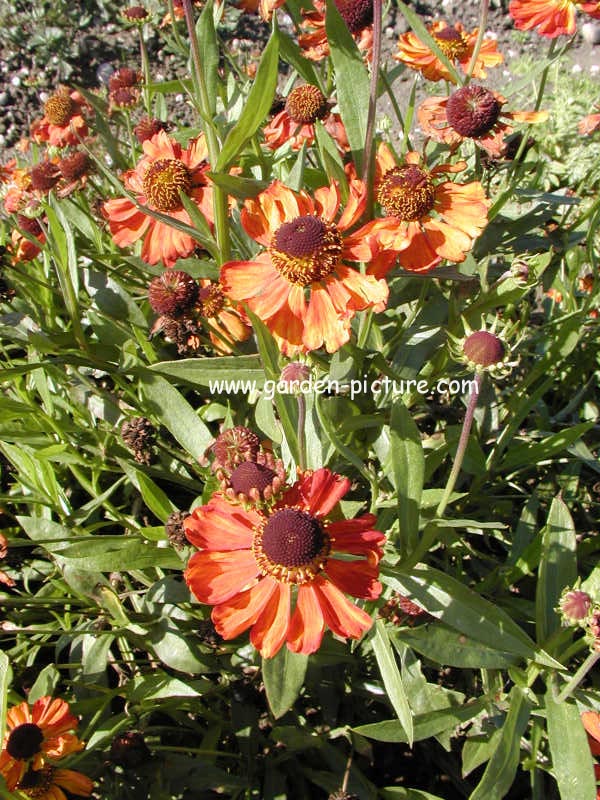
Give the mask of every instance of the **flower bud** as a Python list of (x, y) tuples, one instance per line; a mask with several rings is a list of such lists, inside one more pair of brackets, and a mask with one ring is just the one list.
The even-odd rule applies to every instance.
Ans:
[(502, 361), (504, 357), (505, 351), (504, 345), (497, 335), (484, 330), (480, 330), (473, 333), (466, 338), (463, 347), (463, 352), (467, 359), (477, 367), (486, 368), (494, 365)]

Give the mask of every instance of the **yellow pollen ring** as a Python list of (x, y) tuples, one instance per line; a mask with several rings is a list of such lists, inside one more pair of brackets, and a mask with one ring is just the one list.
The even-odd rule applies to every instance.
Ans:
[(190, 172), (186, 165), (178, 159), (156, 159), (148, 168), (143, 179), (143, 189), (149, 201), (160, 211), (174, 211), (182, 207), (179, 191), (189, 195), (192, 183)]
[(403, 167), (396, 167), (390, 170), (385, 174), (377, 192), (377, 199), (388, 215), (397, 217), (401, 220), (407, 222), (413, 222), (421, 219), (432, 210), (435, 202), (435, 186), (428, 172), (413, 165), (408, 165)]
[(275, 244), (277, 237), (277, 233), (272, 237), (269, 253), (273, 265), (288, 282), (303, 287), (307, 287), (312, 283), (323, 279), (333, 272), (340, 260), (343, 248), (342, 238), (335, 224), (323, 222), (325, 228), (320, 241), (311, 253), (300, 255), (293, 255), (277, 248)]
[[(290, 567), (277, 563), (270, 559), (264, 551), (262, 542), (264, 529), (268, 521), (266, 518), (263, 522), (253, 528), (254, 536), (251, 549), (257, 565), (262, 575), (273, 578), (279, 582), (300, 585), (312, 582), (315, 578), (324, 568), (331, 551), (331, 539), (326, 530), (326, 525), (320, 520), (323, 537), (323, 544), (318, 554), (307, 563), (299, 566)], [(305, 510), (298, 507), (290, 507), (303, 512)]]
[[(436, 43), (445, 55), (451, 60), (455, 60), (465, 56), (468, 52), (468, 42), (465, 36), (461, 33), (453, 28), (446, 28), (433, 35)], [(445, 35), (446, 31), (453, 31)]]

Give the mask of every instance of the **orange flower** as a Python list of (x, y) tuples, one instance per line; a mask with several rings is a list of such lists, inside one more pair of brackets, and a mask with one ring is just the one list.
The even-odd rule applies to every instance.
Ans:
[[(37, 218), (33, 217), (29, 217), (22, 214), (17, 214), (17, 218), (18, 228), (13, 229), (11, 236), (11, 245), (10, 249), (13, 256), (13, 263), (29, 261), (33, 260), (40, 252), (42, 247), (46, 241), (45, 234)], [(39, 245), (32, 241), (32, 236), (38, 241)], [(24, 234), (29, 234), (29, 237)]]
[(578, 132), (582, 135), (589, 135), (596, 132), (600, 129), (600, 113), (595, 113), (586, 116), (579, 121), (578, 126)]
[[(460, 172), (466, 168), (466, 163), (442, 164), (428, 170), (416, 152), (409, 152), (402, 164), (398, 165), (388, 147), (382, 143), (377, 154), (376, 195), (387, 216), (367, 223), (362, 232), (366, 241), (373, 235), (383, 250), (399, 252), (399, 262), (404, 269), (419, 272), (429, 271), (445, 259), (455, 262), (462, 262), (473, 245), (474, 240), (486, 225), (489, 205), (482, 186), (477, 180), (463, 185), (449, 180), (435, 181), (438, 175)], [(383, 269), (369, 270), (379, 276)], [(383, 272), (390, 266), (384, 263)]]
[(11, 708), (6, 715), (6, 731), (0, 756), (0, 773), (4, 778), (10, 791), (14, 790), (28, 769), (39, 770), (43, 765), (45, 758), (56, 760), (83, 749), (84, 745), (75, 735), (69, 732), (77, 727), (78, 719), (70, 713), (68, 704), (61, 699), (45, 696), (36, 701), (31, 709), (26, 701)]
[(258, 11), (262, 19), (270, 22), (273, 12), (284, 4), (285, 0), (238, 0), (235, 3), (236, 6), (246, 12), (251, 13), (255, 13)]
[[(597, 711), (590, 711), (581, 712), (581, 720), (588, 735), (588, 741), (592, 755), (596, 756), (600, 756), (600, 713)], [(600, 780), (600, 765), (596, 763), (594, 766), (594, 770), (597, 782)], [(600, 800), (600, 788), (597, 791), (597, 800)]]
[(93, 789), (93, 781), (85, 775), (70, 769), (61, 769), (48, 765), (38, 770), (28, 770), (24, 775), (16, 788), (27, 796), (41, 800), (67, 800), (67, 795), (61, 790), (66, 789), (70, 794), (82, 797), (89, 797)]
[[(184, 522), (187, 538), (201, 550), (192, 556), (185, 573), (186, 582), (199, 601), (213, 605), (212, 618), (218, 633), (226, 639), (233, 639), (251, 627), (250, 642), (267, 658), (273, 657), (285, 643), (292, 652), (311, 653), (319, 649), (326, 626), (339, 636), (357, 639), (372, 626), (372, 617), (347, 599), (344, 593), (371, 600), (378, 598), (382, 588), (377, 578), (385, 535), (373, 529), (375, 515), (365, 514), (356, 519), (331, 521), (327, 519), (350, 488), (350, 480), (323, 468), (313, 472), (306, 472), (270, 510), (247, 509), (230, 503), (221, 495), (215, 493), (208, 504), (196, 509)], [(359, 557), (350, 561), (333, 557), (336, 552)]]
[(520, 122), (535, 123), (544, 122), (548, 117), (548, 112), (511, 112), (503, 111), (502, 107), (507, 102), (504, 96), (478, 85), (472, 83), (455, 91), (448, 97), (437, 96), (428, 98), (422, 102), (417, 111), (418, 120), (425, 135), (454, 149), (466, 138), (470, 138), (492, 158), (499, 158), (506, 152), (507, 146), (505, 139), (513, 130), (511, 126), (502, 121), (501, 117)]
[(277, 180), (254, 199), (247, 200), (241, 214), (242, 224), (248, 234), (265, 248), (252, 261), (230, 262), (222, 266), (221, 281), (224, 292), (234, 301), (247, 303), (250, 309), (264, 321), (286, 356), (325, 347), (328, 352), (335, 352), (350, 339), (350, 323), (356, 312), (369, 307), (384, 309), (388, 294), (386, 283), (349, 267), (344, 261), (364, 261), (365, 248), (360, 230), (345, 237), (343, 233), (359, 220), (365, 208), (365, 195), (363, 182), (350, 180), (348, 203), (340, 218), (335, 221), (340, 208), (340, 193), (337, 184), (317, 189), (311, 198), (306, 192), (295, 193)]
[[(410, 31), (400, 36), (398, 43), (399, 50), (392, 57), (419, 72), (427, 79), (433, 81), (445, 80), (454, 82), (447, 68), (436, 56), (417, 36), (414, 32)], [(467, 34), (460, 21), (452, 26), (443, 21), (435, 21), (428, 29), (438, 46), (451, 62), (457, 62), (466, 75), (473, 53), (478, 34), (478, 28)], [(487, 74), (485, 68), (495, 66), (503, 62), (503, 55), (497, 51), (495, 39), (484, 38), (472, 73), (474, 77), (485, 78)]]
[(205, 174), (208, 169), (207, 150), (203, 134), (189, 143), (189, 149), (184, 149), (162, 130), (142, 143), (144, 155), (133, 170), (127, 171), (123, 177), (125, 187), (135, 195), (137, 204), (128, 198), (111, 199), (103, 204), (103, 214), (108, 220), (114, 242), (120, 247), (127, 247), (143, 237), (141, 256), (148, 264), (155, 264), (162, 260), (167, 267), (172, 267), (178, 258), (191, 256), (197, 244), (190, 236), (151, 216), (136, 204), (146, 205), (151, 209), (190, 225), (191, 219), (181, 202), (179, 191), (189, 196), (208, 220), (212, 222), (212, 188), (208, 186)]
[[(371, 54), (373, 37), (372, 29), (373, 15), (373, 0), (334, 0), (338, 10), (356, 41), (359, 48), (369, 59)], [(298, 43), (307, 58), (318, 62), (330, 54), (325, 25), (325, 14), (326, 4), (321, 0), (314, 0), (314, 9), (309, 11), (301, 10), (304, 19), (301, 26), (309, 32), (298, 37)]]
[(58, 89), (46, 102), (44, 108), (44, 117), (31, 124), (31, 136), (37, 143), (46, 142), (53, 146), (60, 147), (76, 144), (88, 134), (88, 128), (82, 112), (86, 104), (82, 95), (77, 91), (69, 92), (68, 88), (63, 86)]
[(528, 30), (537, 29), (538, 33), (548, 38), (555, 38), (562, 34), (573, 35), (576, 30), (576, 13), (577, 7), (595, 18), (600, 18), (600, 2), (580, 2), (580, 0), (511, 0), (509, 7), (509, 14), (513, 20), (517, 29), (522, 30)]
[(269, 148), (273, 150), (289, 142), (293, 150), (299, 150), (305, 142), (309, 146), (315, 141), (315, 124), (318, 120), (322, 120), (325, 128), (343, 152), (349, 150), (349, 145), (344, 127), (339, 115), (331, 113), (329, 104), (323, 94), (316, 86), (306, 84), (297, 87), (291, 91), (287, 98), (284, 109), (275, 115), (271, 121), (264, 129), (265, 141)]
[(224, 295), (221, 285), (206, 279), (201, 280), (195, 308), (199, 317), (208, 330), (210, 339), (216, 352), (223, 353), (231, 353), (235, 343), (247, 340), (251, 334), (251, 329), (247, 322), (247, 315), (240, 315), (236, 307)]

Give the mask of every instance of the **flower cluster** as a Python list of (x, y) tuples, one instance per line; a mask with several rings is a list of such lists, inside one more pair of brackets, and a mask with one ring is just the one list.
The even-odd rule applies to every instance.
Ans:
[(0, 773), (6, 782), (9, 791), (20, 790), (24, 795), (41, 800), (68, 800), (64, 790), (79, 797), (90, 797), (94, 784), (87, 776), (73, 770), (55, 766), (56, 762), (83, 749), (84, 745), (72, 731), (76, 729), (79, 720), (70, 712), (68, 704), (61, 699), (43, 696), (30, 707), (26, 701), (9, 709), (6, 716), (6, 730), (0, 755)]
[(360, 638), (372, 625), (371, 615), (348, 600), (346, 594), (367, 600), (376, 600), (382, 589), (377, 577), (385, 536), (374, 528), (376, 518), (370, 513), (348, 521), (339, 514), (339, 502), (350, 489), (350, 481), (326, 468), (303, 472), (292, 485), (285, 484), (282, 466), (268, 457), (255, 434), (240, 427), (223, 432), (212, 448), (218, 474), (226, 475), (227, 489), (214, 494), (206, 504), (195, 509), (184, 523), (187, 539), (199, 550), (191, 558), (185, 572), (186, 582), (200, 602), (213, 605), (212, 618), (217, 632), (225, 639), (234, 639), (250, 627), (250, 640), (265, 658), (272, 658), (284, 644), (293, 652), (312, 653), (319, 649), (326, 627), (342, 638)]

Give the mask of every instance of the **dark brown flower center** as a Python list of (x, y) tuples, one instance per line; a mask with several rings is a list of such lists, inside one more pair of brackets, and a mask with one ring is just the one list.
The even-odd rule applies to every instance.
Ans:
[(44, 738), (42, 730), (38, 725), (31, 723), (24, 723), (14, 728), (9, 735), (6, 745), (6, 749), (9, 755), (13, 758), (21, 760), (27, 760), (40, 752), (42, 743)]
[(432, 36), (442, 51), (451, 61), (462, 57), (466, 55), (468, 51), (468, 43), (466, 37), (460, 32), (453, 27), (449, 26), (437, 32)]
[(288, 95), (285, 106), (287, 112), (294, 122), (301, 124), (306, 124), (313, 123), (318, 119), (322, 119), (328, 115), (329, 107), (325, 97), (318, 87), (309, 84), (297, 87)]
[(112, 74), (109, 79), (109, 89), (112, 93), (119, 88), (128, 87), (133, 87), (139, 85), (142, 79), (142, 75), (139, 71), (125, 67), (121, 67)]
[(409, 222), (419, 220), (432, 210), (435, 200), (435, 188), (429, 172), (414, 165), (406, 165), (393, 168), (385, 173), (377, 192), (377, 199), (388, 215), (397, 217), (403, 221)]
[(50, 123), (59, 126), (64, 127), (74, 115), (76, 110), (76, 106), (68, 91), (57, 91), (45, 102), (44, 111), (46, 117)]
[(113, 107), (124, 109), (130, 109), (136, 106), (140, 99), (140, 91), (135, 87), (124, 87), (118, 87), (114, 90), (110, 92), (110, 100)]
[(504, 357), (504, 346), (501, 340), (494, 334), (484, 330), (480, 330), (473, 333), (466, 338), (463, 347), (464, 354), (470, 362), (482, 367), (488, 367), (502, 361)]
[(17, 218), (18, 225), (20, 229), (34, 236), (38, 236), (42, 232), (42, 228), (37, 218), (33, 217), (28, 217), (18, 213)]
[(55, 768), (47, 764), (46, 766), (38, 770), (29, 769), (18, 784), (17, 788), (25, 793), (28, 797), (35, 798), (43, 798), (48, 796), (47, 793), (52, 787)]
[(289, 568), (307, 566), (320, 554), (326, 541), (325, 535), (322, 527), (318, 520), (306, 512), (296, 509), (286, 508), (275, 513), (268, 521), (264, 528), (262, 538), (262, 549), (264, 553), (274, 564)]
[(336, 226), (312, 215), (303, 215), (281, 225), (274, 234), (270, 249), (271, 258), (275, 267), (289, 282), (302, 286), (306, 286), (327, 276), (334, 270), (341, 256), (342, 250), (342, 238)]
[(188, 194), (191, 188), (191, 175), (186, 165), (178, 159), (165, 158), (154, 161), (147, 170), (143, 179), (143, 189), (149, 201), (160, 211), (174, 211), (182, 207), (179, 191)]
[(148, 296), (151, 307), (156, 313), (176, 316), (186, 311), (195, 301), (198, 295), (198, 283), (187, 273), (180, 270), (167, 270), (161, 275), (153, 278), (149, 286)]
[(162, 130), (167, 130), (167, 123), (154, 118), (144, 117), (140, 121), (133, 129), (138, 141), (141, 143), (149, 139)]
[(254, 489), (261, 495), (267, 487), (271, 486), (272, 482), (276, 475), (275, 471), (264, 465), (251, 461), (246, 461), (237, 466), (232, 473), (230, 479), (230, 484), (236, 494), (242, 494), (249, 496), (251, 490)]
[(458, 133), (463, 136), (476, 138), (482, 136), (493, 128), (499, 117), (501, 109), (501, 104), (490, 90), (474, 84), (470, 84), (454, 92), (448, 99), (446, 107), (446, 115), (449, 125)]
[(126, 9), (121, 13), (127, 20), (132, 21), (143, 21), (149, 18), (149, 13), (144, 7), (140, 6), (133, 6)]
[(373, 0), (334, 0), (340, 14), (344, 20), (348, 28), (352, 34), (358, 34), (366, 27), (373, 23)]

